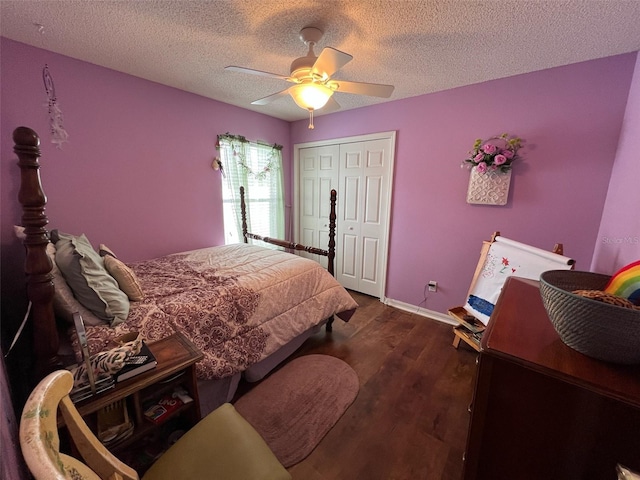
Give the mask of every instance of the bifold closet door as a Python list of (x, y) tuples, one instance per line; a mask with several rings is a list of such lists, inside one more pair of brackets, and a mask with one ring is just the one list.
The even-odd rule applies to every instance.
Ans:
[(390, 175), (390, 141), (386, 139), (340, 144), (338, 220), (338, 233), (336, 267), (336, 278), (344, 287), (380, 298), (382, 294), (383, 253), (386, 249), (386, 218), (385, 213), (388, 208)]
[[(338, 145), (325, 146), (300, 149), (300, 171), (299, 186), (300, 192), (299, 215), (299, 242), (305, 245), (314, 246), (324, 249), (328, 249), (329, 233), (330, 193), (332, 189), (337, 189), (338, 177), (339, 149)], [(326, 268), (328, 258), (301, 252), (302, 255), (318, 261)]]

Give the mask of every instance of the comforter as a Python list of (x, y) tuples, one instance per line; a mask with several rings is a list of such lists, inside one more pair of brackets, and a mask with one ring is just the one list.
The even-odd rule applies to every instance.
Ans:
[[(350, 295), (330, 274), (314, 261), (281, 251), (244, 244), (208, 248), (170, 255), (152, 260), (129, 264), (137, 276), (145, 296), (142, 301), (132, 303), (127, 321), (117, 326), (87, 326), (87, 340), (91, 354), (111, 348), (113, 339), (129, 332), (139, 332), (145, 340), (151, 342), (178, 332), (182, 333), (204, 353), (204, 359), (195, 366), (199, 379), (224, 378), (244, 370), (268, 356), (303, 332), (317, 325), (334, 314), (347, 322), (357, 305)], [(73, 343), (78, 353), (77, 340), (74, 335)]]

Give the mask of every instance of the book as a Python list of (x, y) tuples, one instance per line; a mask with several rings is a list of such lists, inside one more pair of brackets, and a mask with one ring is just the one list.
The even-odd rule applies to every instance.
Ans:
[(111, 446), (131, 436), (134, 430), (134, 425), (129, 416), (125, 399), (121, 399), (104, 407), (97, 412), (97, 438), (106, 446)]
[(484, 324), (478, 319), (471, 315), (463, 315), (462, 317), (458, 317), (458, 321), (466, 328), (474, 334), (481, 334), (486, 328)]
[(69, 395), (73, 403), (77, 403), (81, 401), (103, 392), (115, 386), (115, 381), (111, 375), (104, 375), (96, 377), (91, 366), (85, 327), (81, 314), (76, 311), (73, 315), (74, 324), (77, 334), (83, 358), (82, 364), (85, 366), (89, 383), (84, 385), (78, 386), (75, 385)]
[(157, 366), (157, 361), (153, 354), (144, 341), (143, 341), (141, 349), (137, 356), (135, 355), (128, 358), (123, 368), (119, 372), (115, 374), (116, 381), (119, 382), (129, 379), (135, 376), (153, 369)]
[(110, 375), (105, 375), (105, 376), (97, 378), (93, 387), (95, 388), (95, 393), (92, 391), (92, 387), (89, 383), (80, 387), (74, 387), (69, 395), (73, 403), (77, 403), (81, 401), (103, 392), (115, 387), (115, 383), (114, 378)]

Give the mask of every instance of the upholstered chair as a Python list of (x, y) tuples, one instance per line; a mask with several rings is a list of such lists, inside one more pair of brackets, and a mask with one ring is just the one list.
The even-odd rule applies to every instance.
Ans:
[[(73, 383), (72, 375), (67, 370), (60, 370), (50, 374), (37, 385), (25, 404), (20, 424), (20, 444), (26, 463), (36, 480), (80, 479), (95, 480), (139, 480), (138, 473), (111, 454), (96, 437), (79, 414), (69, 396)], [(222, 479), (226, 480), (239, 479), (245, 480), (260, 479), (270, 480), (291, 479), (290, 475), (277, 459), (262, 438), (236, 410), (232, 405), (227, 403), (210, 413), (185, 434), (158, 459), (143, 476), (143, 480), (170, 479)], [(82, 457), (83, 461), (60, 452), (57, 419), (59, 409), (73, 442)]]

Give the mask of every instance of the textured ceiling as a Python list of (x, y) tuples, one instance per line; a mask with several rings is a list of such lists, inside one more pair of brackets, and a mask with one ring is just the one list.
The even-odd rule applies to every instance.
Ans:
[[(250, 102), (287, 88), (290, 84), (276, 79), (225, 71), (226, 65), (236, 65), (287, 75), (291, 61), (307, 52), (297, 35), (302, 27), (317, 26), (326, 33), (315, 50), (317, 55), (325, 45), (351, 54), (355, 58), (333, 77), (337, 79), (389, 84), (396, 86), (389, 100), (336, 92), (335, 98), (345, 110), (572, 63), (640, 50), (640, 0), (346, 0), (235, 0), (183, 1), (0, 0), (0, 34), (11, 39), (289, 121), (308, 117), (287, 95), (267, 106), (253, 106)], [(42, 33), (34, 24), (43, 24)]]

